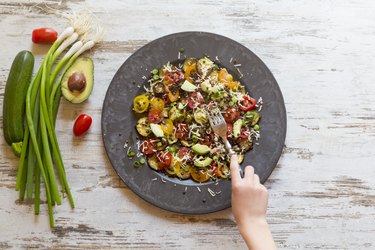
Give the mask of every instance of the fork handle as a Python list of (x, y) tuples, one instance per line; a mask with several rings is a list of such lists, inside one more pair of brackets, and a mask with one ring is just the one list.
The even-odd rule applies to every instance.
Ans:
[(229, 153), (229, 157), (231, 157), (231, 156), (236, 154), (235, 151), (233, 151), (232, 147), (228, 140), (224, 140), (225, 146)]

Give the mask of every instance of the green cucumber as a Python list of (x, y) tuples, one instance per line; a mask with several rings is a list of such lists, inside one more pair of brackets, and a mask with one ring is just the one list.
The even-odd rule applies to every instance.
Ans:
[[(7, 81), (5, 91), (3, 105), (3, 131), (6, 142), (10, 145), (22, 142), (24, 134), (24, 125), (25, 105), (27, 89), (30, 83), (34, 65), (34, 55), (29, 51), (21, 51), (16, 56), (12, 64)], [(14, 150), (21, 148), (19, 144), (17, 146), (13, 145)]]

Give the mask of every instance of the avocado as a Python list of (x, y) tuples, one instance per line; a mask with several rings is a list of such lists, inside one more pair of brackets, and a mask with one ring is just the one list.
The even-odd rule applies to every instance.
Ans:
[(164, 134), (163, 130), (162, 130), (160, 125), (158, 124), (151, 123), (150, 126), (151, 130), (157, 138), (158, 137), (163, 137), (164, 135)]
[(73, 103), (80, 103), (84, 101), (89, 97), (91, 93), (93, 88), (94, 74), (94, 65), (92, 59), (88, 58), (78, 58), (73, 64), (66, 72), (63, 77), (62, 81), (61, 86), (62, 93), (65, 99)]
[(202, 160), (194, 160), (194, 166), (199, 167), (205, 167), (210, 165), (212, 161), (212, 158), (208, 157), (207, 157)]
[(188, 81), (186, 79), (182, 85), (181, 84), (181, 89), (187, 92), (194, 92), (197, 88), (198, 87)]
[(191, 147), (191, 148), (195, 153), (200, 155), (204, 155), (210, 152), (210, 148), (206, 145), (203, 145), (198, 143)]
[(239, 136), (241, 132), (241, 128), (243, 124), (244, 123), (242, 119), (238, 119), (233, 125), (233, 134), (235, 139), (237, 139)]

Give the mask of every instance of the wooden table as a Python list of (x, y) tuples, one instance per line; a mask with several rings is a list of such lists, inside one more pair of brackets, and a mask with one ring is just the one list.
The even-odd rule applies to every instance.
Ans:
[[(80, 105), (74, 105), (62, 100), (56, 130), (66, 168), (67, 175), (76, 203), (76, 208), (72, 211), (66, 199), (55, 210), (56, 228), (49, 229), (46, 204), (42, 205), (41, 215), (34, 217), (31, 202), (19, 203), (15, 185), (18, 161), (0, 134), (0, 249), (39, 248), (67, 249), (80, 248), (110, 249), (115, 248), (210, 249), (244, 249), (245, 245), (234, 222), (230, 209), (206, 215), (188, 216), (167, 212), (145, 202), (125, 186), (109, 164), (101, 138), (101, 109), (107, 87), (119, 66), (136, 50), (148, 42), (166, 34), (190, 30), (207, 31), (227, 36), (242, 43), (258, 55), (269, 67), (277, 79), (284, 96), (288, 115), (288, 129), (284, 152), (275, 170), (266, 184), (270, 193), (268, 217), (274, 237), (280, 249), (375, 249), (375, 48), (375, 2), (370, 0), (320, 1), (260, 1), (251, 4), (248, 0), (232, 1), (141, 1), (116, 1), (112, 0), (84, 1), (2, 1), (0, 3), (1, 54), (0, 61), (0, 100), (4, 98), (4, 88), (11, 63), (16, 53), (23, 49), (32, 50), (36, 55), (38, 67), (47, 49), (43, 46), (32, 45), (30, 33), (35, 28), (49, 26), (61, 31), (67, 26), (66, 20), (48, 11), (47, 6), (66, 13), (85, 6), (95, 13), (106, 29), (106, 35), (102, 44), (88, 54), (95, 61), (95, 87), (88, 101)], [(71, 130), (75, 118), (82, 112), (92, 115), (94, 121), (89, 133), (81, 138), (73, 137)]]

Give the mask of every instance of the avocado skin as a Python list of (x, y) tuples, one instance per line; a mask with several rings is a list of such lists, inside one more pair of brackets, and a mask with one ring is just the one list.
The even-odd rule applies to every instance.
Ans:
[[(88, 58), (78, 58), (73, 64), (66, 72), (63, 77), (61, 84), (62, 93), (65, 99), (73, 103), (81, 103), (88, 99), (92, 91), (94, 82), (94, 65), (92, 59)], [(71, 75), (78, 71), (82, 73), (85, 77), (86, 81), (86, 85), (83, 91), (81, 92), (70, 91), (68, 87), (68, 80)]]

